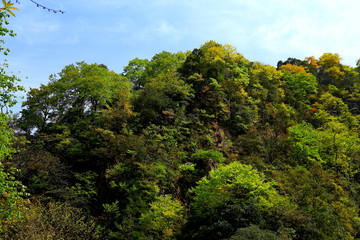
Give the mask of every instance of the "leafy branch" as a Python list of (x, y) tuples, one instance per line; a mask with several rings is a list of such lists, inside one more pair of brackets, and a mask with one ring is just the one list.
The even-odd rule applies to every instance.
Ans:
[(15, 4), (11, 3), (11, 1), (6, 2), (6, 0), (2, 0), (3, 6), (4, 7), (0, 8), (0, 11), (6, 11), (11, 14), (11, 15), (15, 17), (15, 15), (13, 11), (11, 10), (20, 10), (17, 8), (12, 6)]
[[(20, 10), (17, 8), (12, 6), (15, 4), (10, 1), (12, 0), (6, 1), (7, 0), (2, 0), (3, 6), (4, 7), (0, 8), (0, 11), (6, 11), (12, 15), (13, 16), (15, 16), (14, 12), (11, 10)], [(45, 9), (43, 10), (48, 10), (49, 12), (58, 13), (64, 13), (66, 12), (62, 10), (58, 10), (50, 8), (39, 3), (33, 0), (29, 0), (33, 3), (38, 7)], [(19, 4), (20, 4), (20, 0), (16, 0), (15, 2)]]

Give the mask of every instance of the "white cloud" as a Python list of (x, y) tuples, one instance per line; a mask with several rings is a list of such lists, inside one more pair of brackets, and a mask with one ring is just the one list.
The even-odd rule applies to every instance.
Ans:
[(202, 21), (198, 25), (199, 31), (196, 35), (216, 37), (222, 41), (234, 43), (242, 48), (253, 49), (257, 49), (258, 59), (270, 55), (275, 57), (287, 55), (291, 57), (315, 55), (317, 57), (325, 52), (337, 52), (342, 55), (346, 64), (353, 64), (355, 60), (360, 57), (360, 46), (356, 45), (360, 37), (360, 32), (354, 29), (354, 25), (360, 22), (360, 16), (357, 12), (360, 7), (360, 2), (345, 0), (347, 2), (323, 1), (317, 2), (302, 0), (295, 1), (275, 0), (264, 1), (236, 1), (218, 8), (213, 8), (210, 4), (207, 8), (211, 10), (198, 17)]
[(80, 43), (80, 36), (76, 34), (71, 34), (73, 35), (69, 35), (64, 38), (61, 40), (62, 44), (73, 44), (71, 45), (75, 44)]
[(178, 33), (177, 29), (173, 26), (171, 25), (167, 22), (163, 20), (162, 20), (155, 29), (157, 33), (159, 33), (161, 35), (170, 36), (174, 36), (178, 34)]
[(38, 33), (52, 33), (57, 31), (60, 29), (59, 24), (55, 23), (50, 23), (39, 21), (30, 21), (27, 27), (27, 32)]

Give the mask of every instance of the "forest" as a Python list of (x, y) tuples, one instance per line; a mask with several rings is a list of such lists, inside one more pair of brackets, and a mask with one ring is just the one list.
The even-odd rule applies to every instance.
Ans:
[[(161, 52), (148, 59), (134, 58), (118, 74), (103, 64), (79, 62), (66, 65), (60, 72), (49, 77), (49, 82), (28, 91), (20, 113), (13, 115), (7, 110), (16, 103), (16, 92), (24, 90), (18, 78), (8, 73), (6, 61), (0, 68), (0, 239), (113, 240), (117, 239), (144, 240), (150, 239), (265, 240), (319, 240), (360, 239), (360, 60), (356, 67), (344, 65), (338, 53), (325, 53), (318, 57), (310, 56), (304, 59), (289, 58), (280, 60), (276, 67), (247, 59), (232, 46), (209, 41), (197, 48), (184, 52)], [(7, 13), (3, 10), (0, 14), (0, 35), (15, 35), (6, 26)], [(1, 51), (7, 55), (7, 51), (2, 40)]]

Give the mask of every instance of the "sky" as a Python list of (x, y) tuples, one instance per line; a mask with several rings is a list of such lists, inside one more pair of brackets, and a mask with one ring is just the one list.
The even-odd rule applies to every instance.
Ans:
[(10, 23), (8, 27), (17, 33), (16, 38), (6, 38), (5, 46), (11, 49), (11, 53), (6, 57), (10, 66), (10, 70), (22, 79), (21, 83), (26, 89), (35, 88), (47, 83), (49, 75), (58, 73), (67, 65), (81, 61), (104, 64), (114, 71), (120, 73), (130, 60), (135, 58), (148, 59), (162, 51), (174, 52), (192, 50), (211, 40), (224, 44), (231, 44), (250, 61), (257, 61), (275, 66), (279, 60), (285, 60), (289, 57), (301, 59), (310, 56), (320, 57), (324, 53), (339, 53), (343, 60), (341, 63), (354, 66), (360, 57), (360, 30), (356, 27), (360, 20), (360, 1), (356, 0), (233, 0), (63, 0), (36, 0), (41, 4), (54, 9), (60, 9), (66, 12), (55, 14), (39, 8), (29, 0), (20, 0), (20, 4), (15, 4), (20, 10), (16, 12), (16, 16), (9, 19)]

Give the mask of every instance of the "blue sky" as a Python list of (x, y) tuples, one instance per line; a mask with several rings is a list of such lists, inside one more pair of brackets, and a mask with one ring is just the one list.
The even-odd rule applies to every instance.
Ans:
[(54, 14), (39, 8), (28, 0), (21, 0), (15, 18), (11, 18), (9, 27), (17, 33), (16, 38), (6, 38), (6, 46), (12, 50), (7, 58), (10, 65), (10, 69), (23, 79), (22, 84), (27, 88), (35, 88), (47, 83), (49, 74), (59, 73), (64, 66), (80, 61), (91, 63), (103, 63), (116, 72), (121, 73), (123, 68), (133, 58), (151, 58), (154, 54), (164, 51), (174, 52), (190, 50), (199, 47), (207, 41), (214, 40), (223, 44), (231, 44), (249, 60), (274, 65), (280, 60), (285, 60), (289, 57), (303, 59), (308, 56), (320, 57), (324, 52), (339, 53), (343, 59), (343, 63), (354, 66), (360, 57), (360, 32), (357, 25), (360, 21), (360, 2), (356, 0), (313, 0), (180, 0), (40, 0), (38, 2), (51, 8), (65, 10), (65, 14)]

